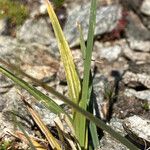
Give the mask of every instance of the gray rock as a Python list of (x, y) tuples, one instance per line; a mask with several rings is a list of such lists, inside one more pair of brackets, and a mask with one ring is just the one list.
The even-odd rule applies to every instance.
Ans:
[(17, 42), (18, 41), (14, 38), (7, 36), (0, 36), (0, 56), (2, 57), (6, 54), (11, 52), (12, 54), (13, 52), (13, 51), (16, 47), (18, 45), (19, 46), (19, 44), (17, 44)]
[(29, 7), (33, 7), (29, 9), (31, 9), (30, 17), (32, 18), (36, 18), (38, 16), (47, 14), (47, 8), (45, 4), (45, 1), (43, 0), (38, 0), (40, 1), (35, 1), (31, 2), (31, 1), (27, 3), (31, 3), (31, 6)]
[[(79, 33), (77, 27), (77, 22), (80, 23), (83, 30), (84, 39), (86, 40), (87, 38), (88, 29), (89, 21), (89, 16), (90, 6), (88, 2), (86, 5), (77, 7), (70, 12), (69, 13), (67, 20), (68, 20), (64, 28), (64, 32), (67, 39), (71, 47), (75, 46), (75, 45), (79, 44)], [(122, 16), (122, 10), (120, 6), (118, 5), (113, 5), (100, 7), (98, 4), (97, 11), (97, 15), (96, 24), (95, 35), (99, 35), (107, 32), (111, 32), (116, 26), (118, 21)]]
[(150, 58), (150, 56), (149, 52), (145, 52), (137, 51), (135, 49), (135, 51), (130, 48), (129, 46), (125, 45), (123, 51), (124, 55), (128, 58), (134, 62), (136, 61), (140, 61), (149, 62)]
[[(54, 125), (54, 119), (56, 116), (56, 115), (46, 108), (40, 103), (35, 103), (36, 100), (27, 92), (24, 90), (20, 90), (21, 95), (18, 94), (18, 87), (15, 86), (11, 88), (10, 89), (8, 92), (4, 94), (0, 94), (0, 107), (1, 111), (0, 112), (0, 137), (5, 131), (9, 131), (13, 132), (14, 130), (14, 123), (11, 116), (8, 112), (9, 111), (16, 111), (18, 115), (22, 116), (22, 119), (19, 118), (17, 119), (23, 123), (24, 123), (24, 128), (26, 128), (27, 127), (29, 132), (32, 132), (31, 127), (33, 124), (33, 123), (30, 117), (28, 117), (28, 113), (23, 102), (22, 101), (22, 96), (27, 100), (38, 113), (45, 124), (50, 125)], [(26, 120), (24, 119), (28, 119), (28, 123)], [(30, 125), (29, 123), (30, 121)]]
[(126, 29), (125, 29), (127, 37), (130, 39), (131, 37), (131, 39), (135, 39), (137, 41), (146, 41), (150, 40), (150, 31), (143, 25), (143, 21), (142, 23), (141, 20), (136, 14), (131, 11), (130, 11), (127, 17), (128, 24), (127, 25)]
[(19, 28), (21, 29), (18, 29), (17, 34), (17, 38), (20, 42), (21, 41), (28, 43), (32, 43), (36, 42), (40, 44), (46, 45), (50, 43), (51, 39), (55, 38), (54, 37), (50, 27), (49, 21), (47, 22), (48, 21), (44, 18), (41, 18), (37, 19), (27, 19), (24, 24)]
[[(87, 40), (88, 29), (89, 21), (90, 4), (89, 3), (85, 3), (87, 4), (80, 6), (76, 6), (75, 9), (73, 9), (69, 10), (66, 24), (65, 25), (63, 30), (64, 32), (64, 34), (70, 46), (70, 47), (74, 47), (78, 45), (79, 45), (79, 32), (77, 28), (77, 22), (81, 24), (85, 41)], [(120, 5), (112, 5), (104, 6), (98, 5), (97, 8), (97, 15), (95, 31), (95, 36), (98, 35), (105, 34), (103, 33), (111, 32), (117, 25), (118, 21), (122, 16), (122, 9)], [(60, 55), (56, 53), (57, 49), (57, 46), (56, 41), (53, 40), (49, 45), (52, 50), (53, 54), (58, 55), (56, 56)]]
[(0, 19), (0, 35), (4, 33), (6, 29), (7, 25), (6, 19)]
[[(8, 92), (4, 94), (0, 94), (0, 107), (2, 107), (3, 105), (3, 107), (0, 113), (0, 138), (2, 134), (8, 130), (9, 131), (13, 132), (14, 128), (14, 122), (12, 121), (12, 117), (10, 115), (6, 115), (7, 113), (5, 112), (12, 111), (18, 111), (16, 110), (20, 109), (20, 113), (23, 109), (21, 101), (19, 101), (20, 96), (18, 95), (17, 90), (17, 89), (13, 87), (14, 88), (10, 88)], [(25, 111), (23, 114), (26, 115)]]
[(150, 88), (150, 76), (146, 74), (142, 73), (141, 74), (139, 73), (136, 74), (132, 72), (127, 71), (124, 75), (123, 77), (123, 81), (126, 85), (127, 84), (133, 83), (133, 87), (134, 85), (134, 83), (140, 83), (141, 84), (148, 88)]
[(107, 103), (106, 102), (104, 99), (104, 95), (105, 85), (109, 83), (108, 82), (107, 78), (102, 75), (103, 74), (98, 73), (94, 76), (93, 83), (93, 90), (94, 94), (93, 96), (93, 100), (95, 111), (97, 116), (104, 120), (106, 120), (107, 116), (106, 118), (106, 114), (104, 110), (103, 112), (103, 107), (104, 109), (107, 107), (103, 106)]
[(46, 77), (50, 77), (54, 75), (57, 71), (59, 67), (59, 63), (50, 53), (48, 48), (40, 44), (34, 43), (30, 44), (32, 43), (25, 44), (27, 43), (20, 43), (16, 41), (18, 40), (8, 37), (4, 37), (0, 36), (0, 58), (4, 59), (4, 60), (12, 63), (19, 66), (24, 72), (40, 80)]
[(129, 97), (133, 96), (137, 98), (142, 100), (149, 101), (150, 103), (150, 90), (137, 91), (133, 89), (126, 89), (124, 93), (125, 95)]
[(150, 1), (148, 0), (144, 0), (141, 6), (141, 12), (146, 15), (150, 16)]
[[(9, 79), (4, 76), (5, 75), (0, 74), (0, 84), (1, 82), (0, 87), (0, 94), (5, 93), (13, 86), (13, 82)], [(2, 103), (2, 105), (3, 105), (3, 104)]]
[(97, 52), (100, 53), (96, 55), (99, 55), (100, 58), (104, 58), (109, 61), (109, 62), (114, 61), (119, 58), (120, 53), (121, 55), (122, 49), (119, 45), (117, 45), (113, 46), (106, 47), (100, 48), (96, 48), (100, 50)]
[[(36, 43), (21, 43), (19, 42), (15, 39), (10, 37), (4, 36), (0, 36), (0, 58), (4, 59), (5, 61), (10, 62), (18, 66), (26, 73), (40, 80), (46, 77), (50, 77), (54, 75), (58, 70), (59, 66), (59, 62), (58, 62), (55, 57), (54, 59), (50, 53), (48, 48), (40, 44)], [(0, 136), (2, 132), (2, 131), (6, 129), (13, 131), (13, 124), (12, 120), (8, 120), (8, 116), (5, 116), (6, 112), (15, 108), (15, 110), (22, 114), (26, 116), (27, 113), (22, 102), (21, 103), (21, 98), (19, 94), (18, 96), (17, 90), (18, 92), (18, 87), (14, 86), (12, 82), (3, 76), (1, 74), (0, 79)], [(41, 116), (41, 117), (46, 124), (50, 124), (51, 120), (56, 116), (40, 104), (38, 102), (37, 104), (33, 104), (34, 107), (38, 112)], [(30, 100), (34, 98), (31, 98), (33, 97), (23, 90), (21, 92), (23, 96)], [(57, 85), (56, 84), (54, 80), (53, 86)], [(25, 80), (28, 81), (29, 83), (29, 80)]]
[[(104, 136), (101, 140), (100, 142), (101, 148), (98, 149), (100, 150), (128, 150), (128, 148), (127, 148), (119, 142), (112, 138), (108, 133), (104, 132)], [(118, 132), (123, 136), (127, 135), (126, 134), (123, 128), (122, 124), (123, 120), (115, 118), (112, 118), (109, 125), (116, 131)]]
[(134, 73), (144, 73), (148, 75), (150, 75), (150, 63), (140, 63), (136, 62), (138, 63), (132, 62), (129, 63), (129, 69), (128, 67), (129, 71), (130, 71)]
[(0, 137), (2, 137), (7, 134), (5, 133), (8, 131), (13, 131), (14, 129), (13, 123), (11, 123), (4, 117), (2, 113), (0, 113)]
[(123, 125), (125, 130), (128, 134), (132, 140), (145, 146), (145, 149), (148, 149), (150, 146), (150, 120), (149, 120), (142, 118), (139, 116), (134, 115), (134, 116), (127, 118), (124, 120)]
[[(56, 52), (58, 52), (57, 44), (52, 31), (51, 28), (49, 18), (43, 19), (45, 18), (39, 18), (37, 19), (33, 18), (26, 20), (26, 21), (23, 25), (17, 32), (17, 36), (18, 40), (28, 43), (36, 42), (41, 44), (48, 45), (49, 45), (52, 50), (53, 54), (57, 56), (60, 55)], [(68, 14), (67, 21), (64, 27), (64, 33), (71, 47), (78, 45), (79, 45), (79, 33), (76, 24), (78, 22), (80, 23), (83, 29), (83, 31), (84, 39), (87, 40), (87, 34), (88, 30), (89, 18), (90, 4), (88, 3), (83, 6), (79, 6), (72, 10), (69, 10)], [(122, 16), (122, 10), (120, 6), (118, 5), (113, 5), (100, 7), (98, 4), (97, 13), (97, 19), (95, 35), (103, 34), (103, 33), (107, 32), (111, 32), (116, 26), (118, 22), (118, 21)]]

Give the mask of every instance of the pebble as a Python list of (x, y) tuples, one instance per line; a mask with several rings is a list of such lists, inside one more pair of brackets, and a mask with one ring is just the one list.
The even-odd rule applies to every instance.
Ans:
[(150, 16), (150, 0), (144, 0), (141, 6), (141, 12), (146, 15)]

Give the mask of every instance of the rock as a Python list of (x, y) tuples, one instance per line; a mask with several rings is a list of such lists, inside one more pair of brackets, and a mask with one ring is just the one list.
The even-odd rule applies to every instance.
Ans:
[(140, 9), (143, 14), (150, 16), (150, 1), (148, 0), (144, 0), (142, 4)]
[(122, 81), (126, 84), (132, 84), (132, 86), (133, 86), (137, 85), (133, 83), (139, 83), (146, 87), (147, 88), (149, 88), (150, 90), (150, 76), (146, 74), (142, 73), (144, 74), (140, 73), (142, 74), (138, 73), (136, 74), (128, 71), (124, 74), (123, 79)]
[(131, 139), (137, 143), (143, 145), (145, 149), (149, 148), (150, 146), (150, 120), (146, 120), (146, 119), (139, 117), (141, 116), (135, 116), (134, 114), (134, 116), (127, 118), (123, 121), (123, 126), (125, 130), (128, 134)]
[[(17, 42), (19, 41), (10, 37), (5, 36), (5, 37), (0, 36), (0, 57), (9, 63), (10, 62), (18, 66), (26, 73), (40, 80), (44, 78), (53, 76), (57, 71), (59, 67), (59, 61), (51, 55), (48, 48), (42, 45), (35, 43), (27, 43), (29, 44)], [(27, 114), (23, 104), (21, 102), (21, 98), (18, 94), (17, 92), (18, 88), (9, 80), (3, 76), (0, 76), (0, 116), (2, 117), (0, 121), (0, 134), (1, 134), (3, 130), (7, 129), (11, 131), (13, 131), (13, 124), (12, 119), (10, 122), (6, 116), (5, 118), (5, 112), (10, 111), (8, 110), (13, 110), (14, 106), (16, 108), (15, 110), (24, 115)], [(48, 110), (40, 104), (35, 104), (34, 107), (39, 113), (42, 117), (41, 117), (46, 124), (49, 124), (55, 115)], [(21, 92), (25, 97), (27, 96), (30, 100), (34, 99), (26, 93)], [(54, 87), (57, 83), (56, 84), (54, 80), (53, 85)], [(29, 80), (25, 80), (28, 81), (29, 83)]]
[[(104, 137), (102, 137), (102, 139), (100, 141), (101, 148), (98, 149), (100, 150), (128, 150), (128, 148), (127, 148), (118, 141), (117, 141), (108, 134), (109, 133), (104, 132)], [(116, 131), (118, 132), (123, 136), (125, 136), (125, 132), (122, 126), (122, 121), (121, 119), (113, 118), (112, 118), (109, 125)]]
[[(24, 42), (29, 43), (36, 42), (45, 45), (49, 45), (49, 46), (52, 50), (53, 54), (57, 55), (58, 57), (58, 51), (57, 44), (52, 31), (50, 27), (51, 27), (50, 22), (48, 17), (46, 18), (37, 18), (27, 19), (23, 25), (17, 32), (17, 39)], [(82, 6), (79, 6), (72, 10), (69, 10), (67, 20), (63, 29), (66, 37), (71, 47), (73, 47), (77, 45), (79, 45), (79, 33), (76, 24), (78, 22), (80, 23), (83, 29), (83, 31), (84, 39), (87, 40), (88, 27), (89, 19), (90, 4), (88, 3)], [(97, 11), (97, 19), (95, 35), (103, 34), (103, 33), (107, 32), (111, 32), (117, 25), (118, 21), (122, 16), (122, 10), (120, 6), (118, 5), (111, 5), (109, 6), (104, 6), (102, 7), (98, 6)]]
[[(10, 88), (8, 92), (4, 94), (0, 94), (0, 102), (1, 100), (0, 104), (1, 108), (2, 108), (0, 112), (0, 138), (2, 134), (7, 130), (13, 132), (14, 130), (14, 122), (12, 120), (11, 115), (6, 115), (5, 116), (6, 112), (11, 111), (17, 111), (19, 108), (21, 113), (23, 109), (21, 101), (19, 101), (20, 96), (18, 95), (17, 90), (17, 89), (13, 87), (14, 88)], [(23, 114), (26, 115), (25, 111)]]
[(44, 1), (42, 0), (38, 0), (40, 1), (37, 1), (27, 2), (30, 3), (31, 7), (30, 5), (31, 9), (30, 7), (31, 11), (30, 16), (32, 18), (36, 18), (37, 16), (41, 16), (47, 14), (47, 8)]
[(150, 52), (150, 41), (142, 41), (138, 40), (140, 41), (133, 39), (128, 39), (129, 44), (131, 49), (144, 52)]
[(7, 23), (6, 19), (0, 19), (0, 35), (4, 33), (6, 31)]
[(146, 41), (150, 40), (150, 32), (143, 24), (140, 19), (136, 14), (131, 11), (130, 11), (127, 17), (128, 24), (127, 25), (126, 30), (125, 28), (126, 34), (126, 35), (129, 39), (131, 39), (129, 38), (134, 39), (138, 41)]
[[(77, 27), (77, 22), (80, 23), (83, 30), (84, 39), (86, 40), (87, 38), (88, 28), (89, 20), (89, 16), (90, 6), (88, 2), (86, 5), (77, 7), (71, 11), (69, 13), (66, 24), (64, 28), (64, 33), (71, 47), (75, 46), (79, 44), (79, 33)], [(98, 35), (103, 34), (107, 32), (111, 32), (116, 26), (118, 21), (122, 16), (122, 10), (120, 6), (118, 5), (113, 5), (100, 7), (100, 5), (98, 5), (97, 10), (97, 15), (96, 24), (95, 35)]]
[(100, 48), (98, 48), (99, 43), (97, 43), (97, 49), (99, 49), (98, 53), (96, 54), (99, 55), (100, 58), (104, 58), (109, 61), (109, 62), (114, 61), (118, 59), (120, 54), (121, 54), (122, 50), (122, 48), (118, 45), (106, 47)]
[[(0, 57), (9, 63), (10, 62), (19, 67), (26, 73), (36, 78), (37, 79), (49, 78), (54, 75), (55, 75), (58, 70), (59, 66), (59, 61), (51, 55), (48, 48), (47, 47), (37, 43), (22, 43), (13, 38), (6, 36), (0, 36)], [(2, 131), (6, 129), (12, 131), (14, 130), (13, 126), (13, 122), (8, 117), (9, 115), (5, 116), (6, 112), (15, 108), (16, 111), (22, 115), (22, 114), (26, 117), (27, 113), (24, 107), (23, 103), (21, 103), (21, 98), (17, 91), (18, 91), (18, 87), (14, 86), (14, 83), (9, 80), (3, 76), (0, 76), (0, 118), (0, 136), (2, 132)], [(33, 107), (37, 110), (43, 120), (46, 124), (51, 124), (49, 120), (53, 120), (56, 116), (48, 110), (38, 102), (35, 105), (33, 102)], [(33, 97), (23, 90), (21, 92), (23, 96), (29, 100), (33, 100)], [(58, 82), (57, 84), (54, 80), (52, 87), (57, 86)], [(25, 80), (28, 81), (29, 83), (29, 80)], [(24, 76), (23, 79), (25, 79)]]
[(19, 44), (18, 44), (16, 39), (8, 36), (0, 36), (0, 57), (2, 57), (6, 55), (8, 53), (13, 53), (13, 51), (17, 46), (17, 44), (19, 48)]
[(15, 39), (7, 37), (0, 37), (0, 41), (2, 41), (0, 47), (0, 58), (4, 59), (4, 60), (12, 63), (17, 66), (18, 66), (26, 73), (40, 80), (44, 78), (53, 76), (58, 70), (59, 66), (59, 61), (51, 55), (48, 48), (40, 44), (33, 43), (33, 44), (20, 43)]
[(0, 137), (3, 137), (6, 133), (6, 131), (14, 131), (14, 126), (12, 122), (11, 124), (8, 120), (8, 119), (5, 118), (1, 112), (0, 115)]
[(105, 108), (106, 104), (106, 101), (104, 99), (104, 93), (106, 84), (108, 84), (108, 81), (106, 77), (99, 73), (96, 73), (93, 80), (93, 93), (92, 98), (93, 96), (93, 102), (95, 110), (96, 116), (100, 117), (102, 120), (106, 120), (107, 118), (107, 113), (105, 113), (106, 111), (105, 112), (106, 108), (105, 110), (106, 106)]
[[(13, 82), (9, 79), (4, 76), (5, 75), (0, 74), (0, 84), (1, 82), (0, 87), (0, 94), (6, 93), (13, 85)], [(3, 105), (3, 104), (2, 103), (2, 105)]]
[(142, 100), (149, 101), (150, 104), (150, 90), (147, 90), (137, 91), (133, 89), (126, 89), (124, 93), (125, 95), (129, 97), (133, 96), (137, 98)]
[(56, 71), (55, 69), (54, 69), (49, 66), (43, 65), (42, 66), (38, 65), (31, 65), (25, 64), (27, 65), (24, 65), (20, 68), (29, 75), (34, 77), (35, 78), (39, 80), (41, 80), (45, 78), (47, 78), (53, 76)]
[(126, 9), (131, 10), (138, 11), (140, 6), (141, 6), (142, 1), (140, 0), (131, 0), (133, 1), (129, 0), (120, 0), (121, 3)]
[[(0, 107), (1, 111), (0, 112), (0, 137), (6, 130), (9, 131), (13, 132), (14, 130), (14, 123), (11, 116), (8, 112), (9, 111), (15, 111), (19, 115), (23, 117), (21, 118), (18, 117), (19, 121), (23, 122), (24, 123), (24, 127), (25, 129), (27, 128), (29, 132), (33, 132), (32, 131), (31, 127), (33, 126), (33, 122), (29, 116), (24, 104), (21, 99), (22, 99), (22, 96), (27, 100), (38, 113), (43, 121), (46, 125), (54, 125), (54, 119), (56, 116), (56, 115), (46, 108), (40, 103), (35, 100), (29, 93), (24, 90), (20, 90), (21, 95), (18, 94), (18, 90), (16, 86), (10, 88), (8, 92), (4, 94), (0, 94), (0, 102), (1, 100)], [(25, 120), (26, 118), (28, 121), (28, 122)]]
[(144, 73), (146, 73), (144, 74), (150, 75), (150, 63), (145, 63), (147, 62), (143, 63), (138, 63), (140, 64), (133, 62), (129, 62), (129, 66), (128, 70), (132, 72), (138, 74), (136, 73), (141, 73), (139, 74)]
[(123, 52), (126, 57), (134, 62), (137, 61), (149, 62), (150, 58), (150, 54), (147, 52), (145, 52), (135, 51), (131, 49), (126, 45), (123, 50)]
[[(36, 42), (40, 44), (47, 45), (49, 44), (52, 39), (54, 39), (54, 36), (52, 30), (51, 32), (50, 23), (48, 20), (47, 22), (45, 18), (40, 18), (36, 19), (27, 19), (25, 22), (17, 32), (17, 38), (20, 42), (21, 41), (28, 43), (32, 43)], [(49, 20), (48, 17), (47, 19)]]

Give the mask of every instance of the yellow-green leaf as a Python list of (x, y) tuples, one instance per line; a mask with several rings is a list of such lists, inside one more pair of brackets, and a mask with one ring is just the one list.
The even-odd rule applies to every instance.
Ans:
[(79, 95), (81, 90), (80, 81), (77, 73), (75, 68), (75, 64), (74, 64), (72, 55), (68, 44), (63, 33), (58, 20), (56, 15), (50, 2), (48, 1), (50, 0), (45, 0), (47, 7), (48, 13), (53, 27), (58, 44), (59, 52), (60, 50), (61, 59), (63, 63), (65, 70), (66, 77), (68, 85), (69, 93), (69, 97), (76, 103), (78, 103), (79, 99)]
[(27, 108), (31, 115), (34, 120), (39, 127), (40, 129), (43, 133), (47, 139), (52, 148), (52, 149), (61, 150), (61, 148), (56, 139), (51, 133), (43, 122), (38, 114), (29, 104), (30, 103), (26, 103), (28, 102), (24, 100), (25, 103)]

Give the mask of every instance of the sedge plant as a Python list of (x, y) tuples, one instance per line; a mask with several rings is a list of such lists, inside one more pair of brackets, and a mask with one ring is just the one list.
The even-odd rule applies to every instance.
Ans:
[[(96, 0), (91, 0), (91, 6), (89, 22), (89, 29), (87, 43), (87, 47), (84, 42), (81, 28), (79, 26), (80, 36), (81, 49), (83, 53), (84, 65), (84, 75), (82, 81), (78, 75), (71, 51), (61, 28), (56, 15), (52, 6), (49, 0), (45, 0), (45, 2), (55, 35), (58, 43), (58, 47), (60, 52), (61, 60), (63, 62), (68, 88), (68, 97), (61, 94), (54, 89), (34, 78), (29, 76), (13, 65), (8, 63), (1, 59), (0, 60), (1, 64), (0, 68), (0, 72), (12, 80), (18, 85), (19, 85), (30, 93), (34, 97), (35, 97), (37, 101), (41, 103), (51, 111), (59, 116), (63, 113), (68, 119), (67, 124), (72, 130), (72, 134), (74, 137), (74, 141), (77, 141), (76, 144), (73, 144), (72, 138), (67, 136), (63, 131), (62, 126), (57, 127), (59, 136), (62, 142), (63, 141), (67, 140), (71, 148), (77, 150), (81, 149), (85, 150), (86, 149), (90, 149), (90, 147), (94, 146), (93, 149), (96, 149), (99, 144), (97, 129), (96, 126), (107, 132), (113, 137), (132, 150), (137, 150), (138, 148), (118, 133), (112, 129), (101, 120), (88, 111), (92, 88), (92, 86), (90, 83), (91, 75), (91, 58), (93, 46), (94, 32), (95, 25), (96, 19)], [(51, 145), (52, 149), (62, 149), (59, 142), (57, 140), (50, 132), (41, 120), (39, 116), (28, 102), (24, 100), (24, 102), (29, 112), (36, 123), (44, 134), (49, 144)], [(64, 102), (72, 108), (72, 113), (71, 115), (64, 111), (60, 106), (56, 104), (54, 100), (45, 95), (30, 84), (23, 80), (19, 77), (14, 74), (14, 73), (18, 73), (23, 76), (30, 78), (34, 83), (41, 86), (48, 91)], [(37, 142), (31, 138), (27, 135), (24, 136), (31, 140), (29, 140), (32, 146)], [(92, 142), (92, 146), (90, 145), (89, 140), (89, 133), (91, 134)], [(22, 126), (19, 125), (22, 131), (23, 131)], [(62, 123), (56, 123), (57, 125)], [(12, 69), (14, 72), (12, 74)], [(5, 68), (9, 68), (9, 70)]]

